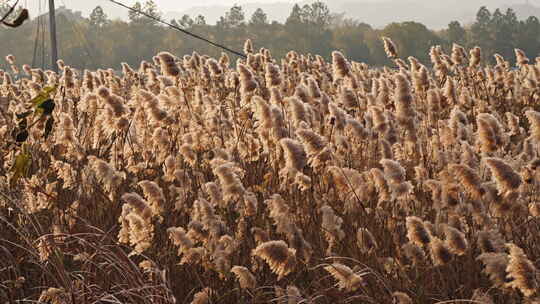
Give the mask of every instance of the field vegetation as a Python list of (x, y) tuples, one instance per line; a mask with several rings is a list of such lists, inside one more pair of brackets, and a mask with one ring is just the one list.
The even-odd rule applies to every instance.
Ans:
[(213, 58), (195, 53), (180, 58), (164, 51), (135, 68), (124, 63), (121, 75), (111, 70), (79, 71), (59, 61), (60, 74), (20, 65), (13, 55), (5, 58), (12, 69), (0, 74), (0, 234), (0, 298), (5, 303), (290, 303), (539, 303), (538, 264), (540, 257), (539, 147), (540, 137), (540, 62), (528, 59), (523, 51), (515, 49), (516, 67), (497, 54), (495, 66), (483, 64), (480, 47), (467, 50), (455, 43), (448, 55), (437, 45), (428, 52), (433, 66), (427, 67), (414, 58), (400, 58), (399, 50), (389, 38), (382, 38), (391, 66), (378, 69), (346, 58), (341, 52), (333, 51), (331, 63), (319, 56), (289, 52), (284, 59), (273, 58), (268, 49), (255, 50), (249, 40), (243, 46), (248, 59)]

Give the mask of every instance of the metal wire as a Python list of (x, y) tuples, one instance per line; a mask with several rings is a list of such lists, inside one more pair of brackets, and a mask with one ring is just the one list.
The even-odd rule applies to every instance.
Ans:
[(168, 26), (174, 29), (192, 37), (203, 41), (211, 45), (229, 52), (240, 57), (244, 58), (248, 57), (243, 52), (237, 51), (218, 43), (196, 34), (188, 31), (161, 19), (151, 15), (139, 10), (133, 8), (118, 1), (114, 0), (106, 0), (108, 1), (122, 7), (151, 19), (157, 22)]

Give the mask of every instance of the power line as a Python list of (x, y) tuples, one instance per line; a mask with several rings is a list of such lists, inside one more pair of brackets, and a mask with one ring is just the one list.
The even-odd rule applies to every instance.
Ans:
[(123, 7), (133, 12), (137, 13), (153, 20), (157, 22), (168, 26), (185, 34), (195, 38), (203, 41), (213, 46), (220, 48), (243, 58), (248, 57), (244, 53), (234, 50), (223, 45), (188, 31), (168, 22), (164, 21), (161, 19), (151, 15), (147, 13), (133, 8), (115, 0), (106, 0), (115, 4)]

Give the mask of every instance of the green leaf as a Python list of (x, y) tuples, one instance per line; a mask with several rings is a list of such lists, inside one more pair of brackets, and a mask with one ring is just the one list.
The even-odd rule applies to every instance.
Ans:
[(15, 174), (11, 177), (10, 182), (12, 184), (17, 181), (22, 177), (26, 177), (29, 173), (32, 160), (31, 154), (26, 152), (27, 153), (21, 152), (20, 154), (16, 156), (12, 170)]
[(55, 86), (53, 87), (47, 87), (43, 88), (41, 92), (35, 97), (30, 101), (36, 108), (39, 108), (41, 104), (42, 104), (48, 100), (48, 98), (49, 100), (52, 93), (53, 95), (56, 91), (57, 87)]

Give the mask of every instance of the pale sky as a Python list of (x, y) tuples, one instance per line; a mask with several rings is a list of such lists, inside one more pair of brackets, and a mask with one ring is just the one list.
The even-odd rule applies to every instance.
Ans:
[[(432, 28), (443, 28), (452, 20), (458, 20), (465, 23), (471, 22), (480, 6), (486, 5), (491, 9), (513, 4), (524, 4), (527, 0), (321, 0), (328, 5), (331, 11), (337, 13), (344, 12), (350, 17), (364, 21), (376, 27), (381, 27), (391, 22), (412, 21), (421, 22)], [(245, 4), (257, 4), (266, 5), (264, 9), (270, 20), (284, 21), (291, 8), (291, 3), (307, 4), (316, 0), (154, 0), (157, 4), (160, 11), (164, 13), (164, 18), (178, 18), (185, 13), (194, 16), (200, 13), (207, 17), (207, 21), (212, 24), (234, 4), (244, 5), (246, 15), (249, 16), (257, 6)], [(110, 19), (127, 19), (128, 11), (124, 8), (116, 5), (107, 0), (55, 0), (57, 7), (64, 6), (75, 11), (81, 11), (86, 18), (97, 5), (102, 7)], [(29, 8), (31, 17), (46, 13), (48, 9), (48, 0), (20, 0), (19, 4)], [(130, 6), (133, 5), (137, 0), (116, 0)], [(540, 6), (540, 0), (528, 0), (532, 4)], [(11, 4), (17, 0), (6, 0)], [(38, 10), (41, 2), (42, 9)], [(147, 0), (138, 0), (142, 3)], [(366, 2), (366, 6), (361, 5)]]
[[(208, 6), (214, 5), (227, 6), (235, 4), (256, 3), (266, 3), (287, 2), (291, 3), (298, 2), (312, 2), (316, 0), (194, 0), (154, 0), (163, 12), (180, 12), (193, 7)], [(65, 5), (69, 8), (81, 11), (86, 15), (96, 6), (100, 5), (106, 9), (106, 11), (116, 9), (118, 12), (118, 7), (116, 7), (106, 0), (55, 0), (57, 6)], [(41, 2), (45, 12), (49, 0), (20, 0), (20, 4), (29, 8), (33, 15), (38, 12), (39, 3)], [(483, 5), (488, 5), (494, 3), (525, 3), (526, 0), (449, 0), (452, 1), (456, 1), (456, 5), (462, 5), (468, 2), (483, 2)], [(429, 0), (349, 0), (346, 2), (392, 2), (396, 3), (405, 2), (421, 2)], [(128, 5), (133, 5), (137, 0), (117, 0)], [(325, 0), (330, 6), (335, 2), (345, 2), (342, 0)], [(435, 3), (440, 2), (447, 2), (448, 0), (430, 0), (429, 2)], [(540, 4), (540, 0), (527, 0), (532, 3)], [(8, 3), (14, 3), (16, 0), (7, 0)], [(143, 2), (146, 0), (138, 0)]]
[[(196, 6), (225, 5), (230, 5), (248, 3), (264, 3), (287, 2), (301, 2), (298, 0), (199, 0), (195, 1), (175, 0), (155, 0), (161, 11), (166, 12), (173, 11), (180, 12)], [(108, 0), (55, 0), (56, 6), (62, 6), (64, 5), (71, 9), (82, 11), (86, 15), (95, 7), (99, 5), (105, 8), (106, 12), (110, 10), (111, 4)], [(39, 10), (39, 4), (41, 1), (42, 11), (48, 11), (48, 0), (20, 0), (20, 4), (29, 8), (32, 15), (36, 15)], [(117, 0), (128, 5), (133, 5), (137, 0)], [(8, 3), (14, 3), (16, 0), (9, 0)], [(140, 2), (144, 2), (144, 0), (139, 0)]]
[[(194, 1), (172, 0), (154, 0), (160, 8), (164, 11), (181, 11), (196, 6), (219, 5), (232, 5), (236, 3), (240, 4), (248, 2), (252, 3), (255, 2), (261, 3), (284, 2), (296, 2), (293, 0), (257, 0), (253, 1), (245, 0), (200, 0)], [(105, 0), (95, 0), (91, 1), (83, 0), (63, 0), (69, 2), (77, 2), (82, 1), (99, 3), (97, 2), (102, 2)], [(121, 2), (128, 4), (134, 4), (137, 0), (124, 0)]]

